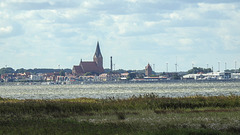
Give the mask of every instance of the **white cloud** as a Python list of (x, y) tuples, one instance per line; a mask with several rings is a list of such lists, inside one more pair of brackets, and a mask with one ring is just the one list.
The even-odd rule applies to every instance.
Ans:
[(13, 31), (13, 27), (11, 26), (7, 26), (5, 27), (0, 27), (0, 33), (11, 33)]
[(204, 12), (211, 10), (224, 11), (232, 10), (236, 9), (236, 7), (235, 3), (226, 4), (226, 3), (213, 4), (205, 3), (198, 3), (199, 8)]
[(182, 38), (184, 39), (180, 39), (179, 42), (184, 45), (191, 45), (193, 43), (192, 39)]
[(175, 19), (180, 20), (183, 18), (177, 13), (172, 13), (169, 15), (171, 19)]
[(5, 8), (6, 7), (6, 3), (2, 2), (0, 2), (0, 8)]
[(125, 0), (128, 2), (136, 3), (138, 1), (136, 0)]

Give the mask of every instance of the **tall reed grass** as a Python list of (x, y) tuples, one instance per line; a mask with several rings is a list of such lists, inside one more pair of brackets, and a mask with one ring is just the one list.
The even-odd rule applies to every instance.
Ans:
[[(21, 100), (0, 98), (0, 134), (75, 134), (148, 134), (174, 134), (178, 133), (189, 134), (200, 134), (204, 133), (221, 134), (226, 134), (212, 129), (208, 129), (205, 125), (200, 129), (189, 129), (170, 127), (167, 129), (161, 129), (157, 126), (153, 129), (149, 128), (145, 129), (140, 126), (139, 123), (126, 123), (128, 116), (126, 115), (140, 115), (141, 111), (151, 111), (156, 115), (167, 113), (169, 112), (174, 113), (190, 112), (197, 113), (195, 112), (222, 111), (240, 111), (240, 96), (233, 95), (229, 96), (218, 96), (206, 97), (202, 96), (186, 97), (172, 98), (166, 97), (162, 97), (152, 94), (144, 94), (146, 95), (134, 96), (127, 99), (117, 99), (113, 98), (103, 99), (91, 99), (87, 98), (69, 99), (41, 100)], [(78, 121), (79, 117), (91, 117), (99, 114), (104, 115), (116, 115), (118, 122), (96, 123), (92, 123), (88, 121)], [(226, 130), (229, 133), (240, 133), (240, 128), (233, 127)]]
[(163, 110), (170, 109), (184, 109), (209, 108), (227, 108), (240, 107), (240, 96), (233, 95), (229, 96), (218, 96), (206, 97), (202, 96), (186, 97), (175, 98), (163, 97), (159, 97), (153, 94), (146, 94), (138, 97), (134, 96), (130, 98), (126, 99), (116, 99), (112, 98), (104, 99), (89, 99), (85, 98), (81, 99), (69, 99), (47, 100), (24, 100), (6, 99), (0, 98), (0, 114), (7, 114), (11, 113), (18, 114), (40, 114), (38, 113), (45, 114), (57, 113), (76, 114), (87, 114), (93, 112), (97, 112), (113, 110), (113, 111), (130, 110), (154, 110), (159, 109)]

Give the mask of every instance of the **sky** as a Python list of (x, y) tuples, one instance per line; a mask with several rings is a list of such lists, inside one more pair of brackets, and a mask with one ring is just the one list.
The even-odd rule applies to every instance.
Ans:
[(177, 62), (177, 71), (186, 71), (194, 67), (213, 68), (214, 70), (235, 69), (240, 67), (240, 0), (84, 0), (78, 1), (66, 0), (2, 0), (0, 2), (0, 68), (5, 67), (11, 67), (15, 69), (22, 68), (28, 69), (33, 68), (60, 68), (68, 68), (72, 69), (73, 65), (78, 65), (81, 59), (84, 61), (92, 61), (96, 46), (98, 40), (103, 57), (104, 68), (110, 68), (110, 56), (113, 56), (114, 69), (136, 69), (140, 70), (145, 68), (149, 62), (154, 70), (158, 72), (175, 71)]

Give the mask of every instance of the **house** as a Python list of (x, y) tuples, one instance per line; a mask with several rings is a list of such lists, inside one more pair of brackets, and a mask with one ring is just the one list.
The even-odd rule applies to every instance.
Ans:
[(232, 73), (231, 76), (232, 79), (240, 79), (240, 73)]
[(44, 80), (47, 81), (54, 81), (55, 82), (57, 78), (57, 77), (59, 74), (59, 72), (56, 72), (52, 73), (46, 73), (42, 76), (44, 76)]
[(226, 72), (209, 72), (211, 73), (207, 73), (203, 74), (205, 73), (193, 74), (188, 74), (183, 76), (184, 81), (185, 80), (189, 79), (200, 80), (223, 80), (233, 78), (231, 79), (237, 78), (233, 76), (233, 73), (231, 78), (231, 74)]
[(122, 80), (127, 80), (127, 78), (129, 74), (128, 72), (124, 73), (121, 73), (120, 78)]
[(43, 80), (43, 76), (37, 75), (30, 75), (30, 80), (34, 81), (38, 81)]
[(115, 81), (119, 80), (121, 75), (119, 74), (121, 73), (104, 73), (99, 75), (99, 79), (102, 81)]

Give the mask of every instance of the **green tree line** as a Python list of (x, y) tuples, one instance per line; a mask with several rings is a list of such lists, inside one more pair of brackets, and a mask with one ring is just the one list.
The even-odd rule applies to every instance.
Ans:
[(26, 69), (22, 68), (15, 70), (13, 68), (9, 67), (5, 68), (1, 68), (0, 70), (0, 74), (11, 73), (20, 73), (29, 72), (33, 74), (42, 73), (46, 73), (61, 72), (59, 73), (63, 74), (63, 72), (71, 73), (73, 71), (70, 69), (62, 69), (64, 70), (56, 69), (37, 69), (39, 68), (31, 69)]
[(190, 74), (204, 73), (208, 73), (213, 71), (212, 70), (211, 68), (205, 68), (197, 67), (193, 67), (193, 69), (188, 70), (187, 73)]

